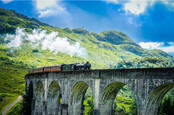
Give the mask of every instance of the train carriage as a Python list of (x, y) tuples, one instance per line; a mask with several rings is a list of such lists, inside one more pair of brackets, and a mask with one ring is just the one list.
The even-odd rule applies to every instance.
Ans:
[(44, 67), (43, 73), (44, 72), (52, 72), (61, 71), (61, 65), (56, 65), (58, 66), (50, 66)]
[(29, 71), (29, 73), (42, 73), (44, 68), (43, 67), (41, 68), (36, 68)]
[(52, 66), (47, 66), (40, 68), (36, 68), (29, 71), (29, 73), (35, 73), (50, 72), (55, 72), (66, 71), (70, 71), (85, 70), (90, 70), (91, 66), (92, 65), (88, 62), (84, 63), (81, 64), (79, 63), (69, 64), (64, 64)]

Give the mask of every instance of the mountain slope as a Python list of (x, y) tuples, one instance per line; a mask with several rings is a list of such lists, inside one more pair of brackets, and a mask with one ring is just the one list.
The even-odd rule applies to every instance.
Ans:
[[(41, 22), (33, 18), (30, 18), (24, 15), (17, 13), (14, 11), (0, 8), (0, 88), (0, 111), (2, 111), (2, 106), (9, 105), (7, 99), (11, 99), (12, 95), (22, 95), (24, 92), (24, 77), (28, 70), (32, 68), (37, 67), (67, 63), (83, 62), (90, 61), (92, 64), (92, 69), (99, 68), (121, 68), (144, 67), (174, 67), (174, 58), (166, 53), (160, 50), (147, 50), (142, 48), (137, 44), (131, 40), (128, 36), (121, 32), (113, 31), (112, 30), (99, 33), (90, 32), (81, 28), (69, 29), (71, 28), (63, 28), (53, 27), (47, 24)], [(63, 46), (58, 42), (64, 43), (68, 46)], [(82, 55), (84, 53), (87, 55)]]
[[(37, 20), (33, 18), (30, 18), (21, 14), (17, 13), (13, 11), (0, 8), (0, 58), (1, 62), (0, 73), (0, 82), (1, 80), (0, 87), (1, 87), (0, 92), (23, 93), (24, 81), (24, 77), (28, 69), (35, 67), (60, 64), (63, 63), (70, 63), (90, 61), (93, 69), (98, 68), (115, 68), (115, 65), (122, 63), (123, 60), (138, 60), (142, 61), (146, 57), (152, 57), (152, 61), (156, 58), (160, 59), (163, 63), (172, 62), (169, 64), (165, 65), (165, 67), (173, 67), (174, 58), (166, 53), (162, 51), (158, 50), (146, 50), (142, 48), (130, 39), (128, 36), (121, 32), (113, 31), (107, 31), (99, 33), (90, 32), (81, 28), (72, 29), (68, 28), (63, 28), (65, 29), (50, 26)], [(62, 52), (60, 51), (56, 53), (49, 48), (44, 49), (42, 46), (43, 45), (33, 46), (30, 44), (31, 40), (30, 41), (25, 39), (26, 37), (20, 39), (24, 39), (20, 46), (16, 47), (9, 47), (10, 40), (8, 36), (15, 35), (14, 37), (18, 38), (17, 33), (17, 28), (24, 28), (25, 30), (24, 36), (28, 35), (33, 35), (34, 31), (32, 30), (37, 29), (41, 33), (45, 31), (44, 35), (52, 35), (52, 32), (58, 32), (55, 37), (62, 39), (66, 38), (70, 46), (76, 46), (77, 41), (86, 51), (87, 55), (86, 57), (77, 55), (76, 54), (70, 55), (66, 52)], [(164, 67), (157, 65), (159, 64), (155, 64), (151, 67)], [(16, 73), (14, 74), (10, 74), (6, 71), (10, 71), (10, 73)], [(52, 42), (50, 46), (51, 48)]]

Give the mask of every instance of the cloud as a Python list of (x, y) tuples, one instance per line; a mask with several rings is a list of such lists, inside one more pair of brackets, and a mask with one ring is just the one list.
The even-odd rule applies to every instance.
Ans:
[(79, 42), (75, 42), (74, 44), (70, 44), (70, 41), (69, 43), (68, 38), (64, 38), (58, 37), (58, 33), (57, 32), (53, 32), (49, 33), (45, 30), (34, 29), (30, 34), (26, 32), (25, 33), (25, 29), (17, 28), (16, 30), (16, 34), (6, 34), (5, 38), (9, 43), (7, 45), (8, 47), (19, 48), (21, 47), (24, 42), (24, 41), (28, 41), (30, 45), (31, 46), (35, 48), (38, 46), (42, 46), (40, 47), (44, 50), (48, 49), (56, 54), (59, 52), (62, 52), (67, 54), (71, 56), (75, 55), (80, 56), (86, 58), (87, 56), (87, 52), (85, 48), (81, 46)]
[(50, 1), (46, 0), (33, 0), (35, 4), (37, 10), (39, 14), (39, 18), (41, 18), (51, 16), (60, 14), (67, 13), (65, 9), (66, 8), (64, 8), (60, 5), (60, 1), (58, 0), (48, 0)]
[(152, 50), (150, 49), (157, 49), (161, 46), (165, 44), (162, 42), (140, 42), (139, 45), (143, 48)]
[(174, 46), (167, 46), (169, 47), (165, 47), (159, 48), (162, 50), (168, 53), (174, 53)]
[(42, 10), (39, 10), (39, 18), (47, 17), (50, 16), (60, 14), (64, 13), (62, 12), (66, 13), (64, 9), (60, 7), (55, 7), (57, 8), (50, 8)]
[(128, 23), (135, 26), (135, 27), (139, 27), (142, 26), (142, 23), (139, 22), (131, 17), (128, 17), (127, 19)]
[(106, 0), (106, 2), (110, 3), (114, 3), (115, 4), (119, 3), (119, 0)]
[(119, 0), (106, 0), (104, 1), (116, 4), (122, 4), (123, 7), (121, 8), (127, 13), (125, 14), (130, 14), (139, 15), (144, 13), (148, 7), (149, 7), (153, 6), (156, 2), (160, 2), (168, 6), (173, 7), (174, 7), (174, 1), (168, 0), (127, 0), (123, 2), (122, 2)]
[[(168, 53), (174, 53), (174, 42), (169, 42), (165, 43), (163, 42), (140, 42), (139, 45), (143, 48), (152, 50), (153, 49), (159, 49)], [(168, 45), (165, 45), (166, 44)]]
[(6, 4), (7, 3), (14, 1), (12, 0), (2, 0), (2, 2)]
[(148, 1), (146, 0), (130, 0), (129, 2), (125, 3), (123, 7), (126, 12), (127, 13), (131, 13), (137, 15), (141, 14), (141, 13), (145, 12), (146, 9), (148, 5)]
[(169, 45), (174, 45), (174, 42), (168, 42)]
[(36, 0), (36, 5), (37, 9), (41, 10), (47, 8), (56, 7), (57, 5), (58, 0), (48, 0), (50, 1), (46, 0)]

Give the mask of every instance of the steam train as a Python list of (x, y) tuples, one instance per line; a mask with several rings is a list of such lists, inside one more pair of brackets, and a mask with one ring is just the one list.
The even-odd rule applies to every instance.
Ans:
[(64, 64), (53, 66), (47, 66), (39, 68), (36, 68), (29, 71), (29, 74), (34, 73), (50, 72), (54, 72), (65, 71), (69, 71), (84, 70), (90, 70), (91, 66), (92, 65), (88, 62), (84, 63), (79, 64), (81, 63), (68, 64)]

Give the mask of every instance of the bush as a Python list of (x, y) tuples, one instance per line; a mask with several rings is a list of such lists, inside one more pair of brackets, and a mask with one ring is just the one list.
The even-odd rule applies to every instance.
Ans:
[(81, 28), (77, 28), (72, 30), (74, 33), (81, 34), (86, 34), (90, 33), (86, 30)]
[(40, 51), (37, 49), (32, 50), (33, 53), (36, 53)]

